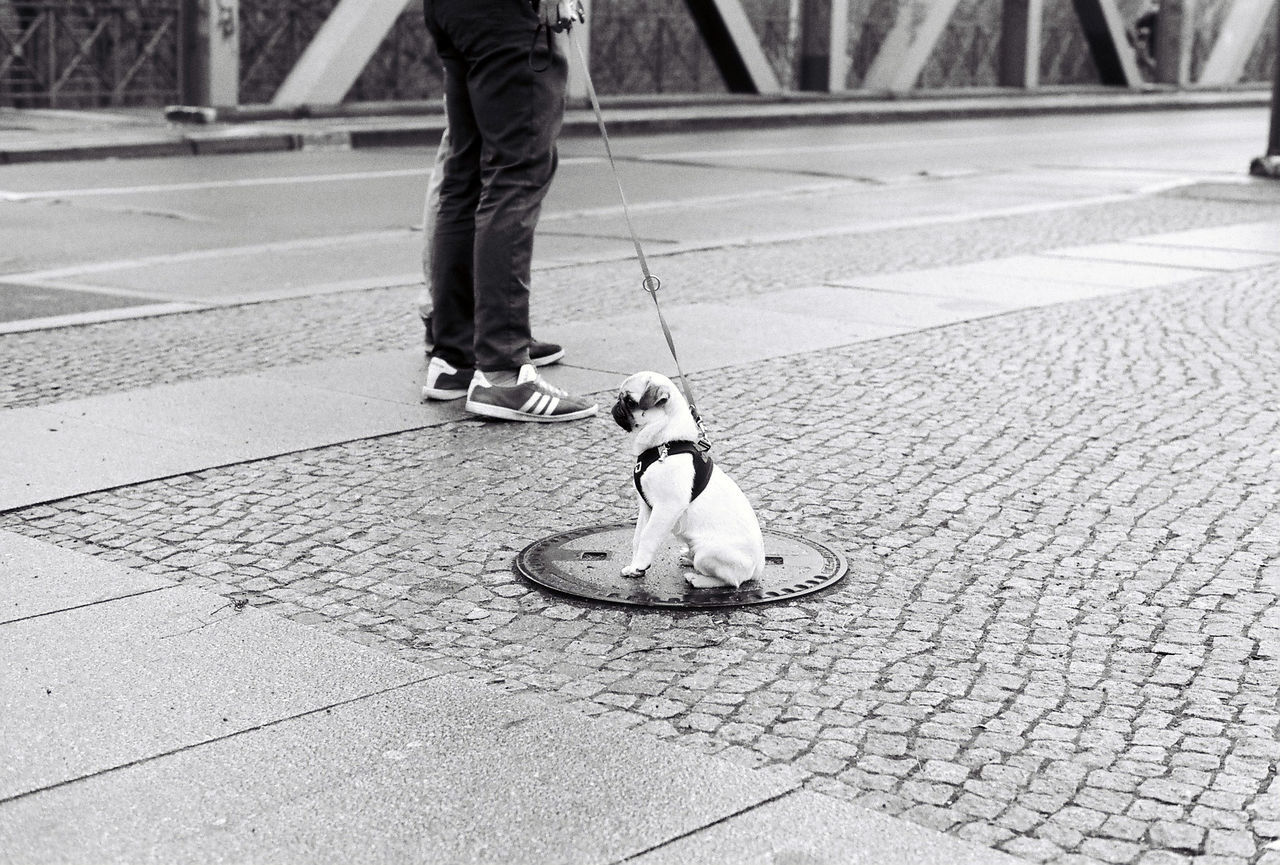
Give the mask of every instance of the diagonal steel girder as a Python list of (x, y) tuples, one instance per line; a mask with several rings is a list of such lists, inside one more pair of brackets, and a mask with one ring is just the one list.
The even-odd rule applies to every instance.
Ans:
[(1229, 8), (1209, 56), (1204, 63), (1198, 84), (1223, 86), (1237, 83), (1241, 78), (1250, 55), (1262, 35), (1267, 19), (1275, 0), (1234, 0)]
[[(335, 104), (341, 102), (398, 18), (411, 0), (340, 0), (273, 97), (274, 105)], [(689, 10), (730, 89), (743, 92), (776, 93), (782, 89), (739, 0), (686, 0)], [(590, 13), (588, 8), (588, 26), (581, 38), (589, 38)], [(571, 78), (570, 93), (581, 89)]]
[[(925, 66), (945, 31), (960, 0), (906, 0), (899, 8), (897, 17), (866, 74), (863, 85), (866, 89), (904, 92), (915, 88)], [(1113, 0), (1073, 0), (1073, 5), (1104, 83), (1132, 87), (1141, 83), (1141, 76), (1126, 39), (1124, 22)], [(1006, 0), (1002, 21), (1009, 30), (1001, 64), (1001, 83), (1014, 86), (1036, 86), (1038, 75), (1041, 3), (1024, 0)]]
[(1128, 45), (1124, 20), (1113, 0), (1073, 0), (1074, 7), (1103, 84), (1134, 87), (1141, 84), (1143, 80), (1132, 49)]
[(732, 92), (766, 94), (775, 94), (783, 89), (752, 27), (740, 0), (685, 0), (685, 4), (727, 87)]
[(275, 105), (336, 104), (342, 101), (400, 15), (411, 0), (340, 0), (277, 91), (271, 103)]
[(900, 5), (894, 24), (882, 43), (864, 78), (863, 86), (867, 89), (903, 92), (914, 88), (930, 56), (933, 52), (960, 0), (906, 0)]

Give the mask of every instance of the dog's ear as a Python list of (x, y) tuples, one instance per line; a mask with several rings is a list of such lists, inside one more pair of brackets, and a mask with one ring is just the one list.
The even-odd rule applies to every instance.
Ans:
[(667, 402), (669, 395), (664, 387), (651, 383), (646, 388), (637, 403), (637, 407), (642, 410), (660, 406)]

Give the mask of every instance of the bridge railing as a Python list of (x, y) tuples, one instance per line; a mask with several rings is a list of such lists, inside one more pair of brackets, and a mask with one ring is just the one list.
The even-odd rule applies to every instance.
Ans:
[[(236, 55), (230, 88), (239, 104), (269, 103), (339, 0), (0, 0), (0, 107), (81, 107), (191, 103), (201, 100), (191, 81), (200, 37), (210, 29), (221, 30)], [(602, 95), (724, 92), (724, 81), (683, 0), (592, 0), (589, 41), (593, 78)], [(1006, 0), (952, 0), (954, 7), (908, 88), (943, 89), (1000, 86)], [(432, 99), (441, 92), (440, 69), (422, 21), (421, 0), (407, 0), (405, 8), (345, 97), (347, 101)], [(924, 0), (850, 0), (828, 7), (848, 9), (841, 66), (832, 79), (836, 90), (878, 89), (883, 77), (874, 67), (889, 39), (901, 39), (902, 20), (928, 7)], [(1037, 0), (1042, 18), (1034, 79), (1038, 86), (1077, 86), (1103, 83), (1081, 25), (1077, 0)], [(809, 0), (742, 0), (752, 31), (784, 91), (801, 87), (802, 27), (795, 11)], [(1199, 0), (1190, 7), (1189, 82), (1199, 82), (1224, 27), (1233, 26), (1233, 6), (1249, 4), (1257, 17), (1260, 0)], [(1277, 51), (1275, 18), (1280, 2), (1271, 2), (1268, 22), (1232, 83), (1270, 82)], [(1110, 0), (1127, 26), (1135, 22), (1149, 0)], [(220, 19), (201, 30), (200, 19), (213, 4)]]
[(181, 0), (111, 0), (92, 2), (68, 2), (64, 0), (0, 0), (0, 106), (44, 108), (162, 104), (182, 98), (182, 70), (184, 65), (183, 12)]

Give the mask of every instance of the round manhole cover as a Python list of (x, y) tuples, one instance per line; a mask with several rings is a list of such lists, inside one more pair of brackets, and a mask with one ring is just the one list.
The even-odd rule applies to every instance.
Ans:
[(531, 544), (518, 555), (514, 563), (517, 573), (542, 586), (574, 596), (630, 605), (673, 607), (718, 607), (765, 603), (802, 596), (835, 583), (844, 576), (848, 565), (838, 553), (807, 538), (776, 531), (764, 531), (766, 566), (761, 580), (748, 582), (739, 588), (696, 589), (687, 583), (677, 559), (677, 543), (668, 543), (643, 578), (625, 578), (620, 575), (630, 560), (634, 526), (623, 524), (580, 528), (554, 535)]

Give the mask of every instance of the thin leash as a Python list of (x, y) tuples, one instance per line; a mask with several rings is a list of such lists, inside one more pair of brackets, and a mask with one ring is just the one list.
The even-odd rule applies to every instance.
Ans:
[(589, 72), (587, 59), (579, 41), (570, 26), (568, 30), (569, 37), (579, 61), (587, 93), (594, 112), (620, 199), (625, 220), (643, 276), (642, 288), (652, 298), (663, 333), (674, 361), (681, 384), (699, 432), (698, 447), (705, 452), (711, 448), (691, 387), (682, 369), (672, 335), (661, 308), (657, 294), (662, 285), (660, 279), (651, 272), (633, 221), (630, 209), (613, 154), (609, 137), (595, 89)]

